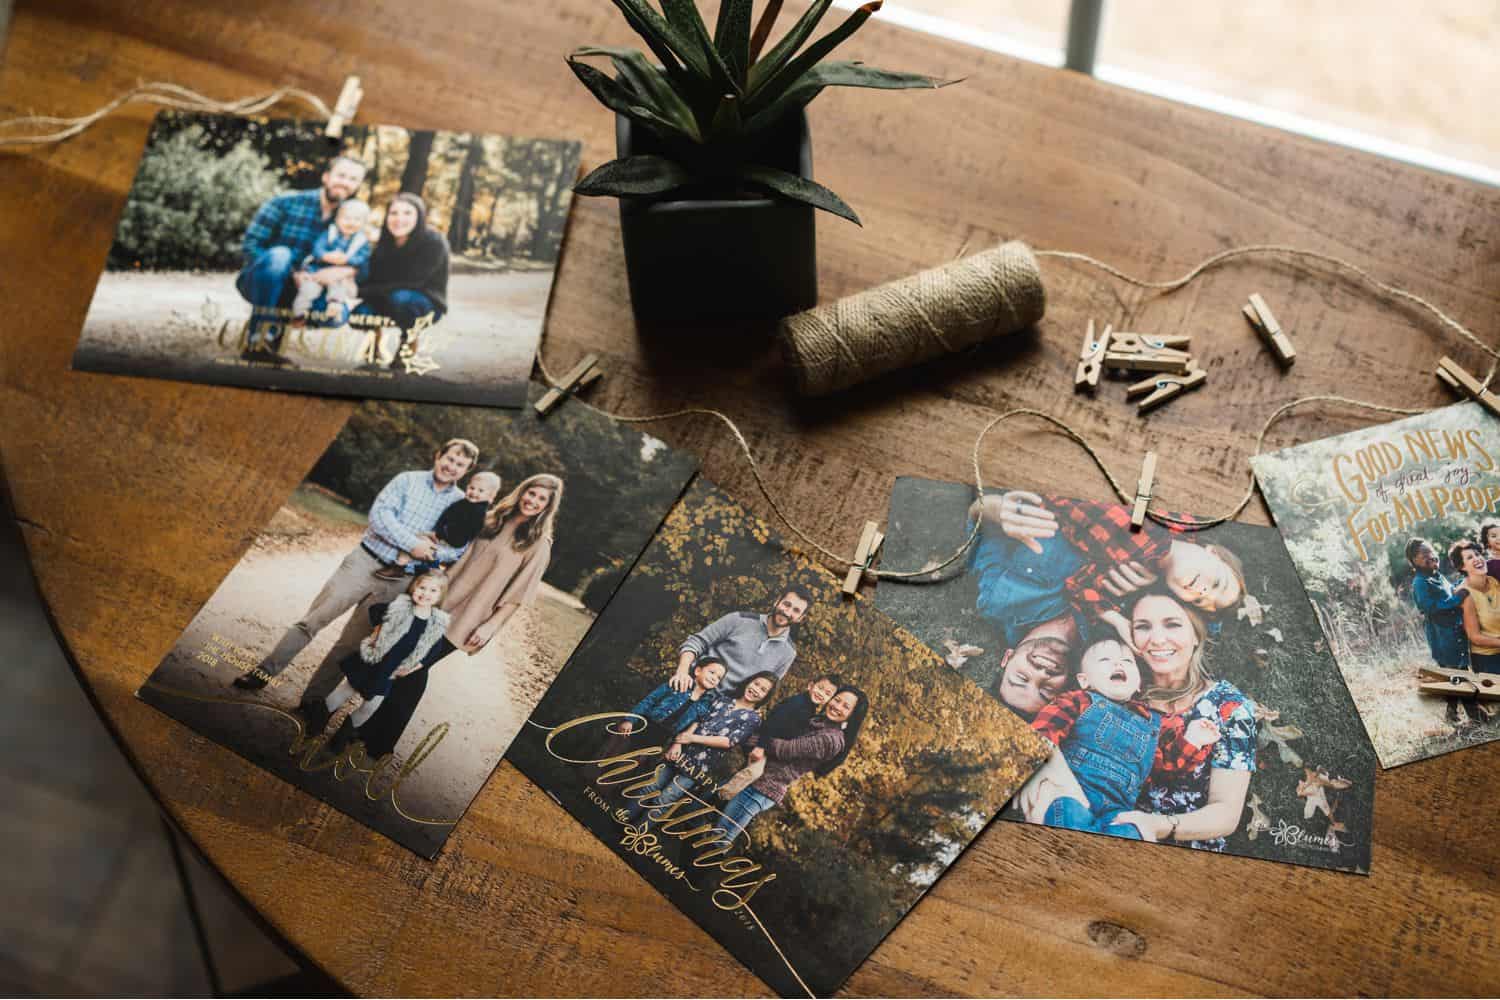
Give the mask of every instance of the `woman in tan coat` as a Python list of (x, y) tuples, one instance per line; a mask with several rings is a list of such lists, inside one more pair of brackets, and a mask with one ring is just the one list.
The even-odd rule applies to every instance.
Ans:
[(489, 510), (479, 534), (450, 571), (450, 585), (442, 607), (451, 619), (445, 635), (423, 660), (422, 668), (398, 678), (377, 712), (352, 734), (364, 743), (367, 754), (374, 758), (393, 751), (425, 692), (430, 668), (459, 649), (472, 657), (490, 643), (519, 608), (533, 602), (550, 560), (555, 518), (562, 499), (564, 482), (555, 475), (539, 474), (528, 477)]

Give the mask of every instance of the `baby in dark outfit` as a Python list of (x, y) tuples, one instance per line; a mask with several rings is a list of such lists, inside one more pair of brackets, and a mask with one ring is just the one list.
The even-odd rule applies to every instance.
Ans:
[[(467, 486), (464, 499), (453, 503), (440, 515), (432, 531), (421, 536), (460, 550), (476, 538), (483, 526), (486, 513), (498, 494), (502, 484), (501, 477), (492, 472), (485, 471), (474, 474)], [(383, 567), (374, 574), (383, 579), (399, 579), (407, 574), (414, 561), (410, 553), (404, 551), (397, 554), (396, 565)], [(417, 574), (433, 569), (444, 568), (437, 560), (416, 561), (410, 572)]]

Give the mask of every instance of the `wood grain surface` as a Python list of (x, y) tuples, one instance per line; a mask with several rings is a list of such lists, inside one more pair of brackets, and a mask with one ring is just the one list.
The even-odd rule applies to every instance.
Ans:
[[(762, 994), (764, 986), (506, 764), (495, 773), (437, 862), (426, 862), (138, 703), (131, 695), (335, 433), (350, 404), (308, 397), (70, 372), (68, 363), (152, 114), (134, 107), (60, 147), (0, 160), (0, 459), (44, 593), (86, 684), (167, 809), (264, 917), (356, 993)], [(797, 400), (763, 330), (708, 326), (638, 332), (630, 320), (615, 203), (578, 200), (550, 310), (546, 357), (557, 371), (593, 350), (608, 369), (594, 401), (625, 413), (706, 404), (734, 414), (797, 523), (851, 552), (864, 519), (881, 519), (896, 474), (965, 480), (974, 433), (999, 408), (1037, 406), (1083, 428), (1121, 479), (1132, 484), (1142, 450), (1160, 451), (1159, 498), (1173, 508), (1218, 513), (1242, 494), (1254, 433), (1278, 402), (1320, 391), (1416, 407), (1449, 401), (1431, 371), (1443, 352), (1480, 371), (1484, 362), (1427, 319), (1329, 271), (1264, 262), (1229, 265), (1171, 297), (1153, 297), (1067, 263), (1044, 261), (1049, 313), (1036, 331), (824, 401)], [(1489, 338), (1500, 303), (1500, 191), (1110, 88), (1092, 80), (871, 23), (843, 56), (966, 81), (937, 93), (828, 92), (811, 107), (817, 177), (858, 209), (866, 226), (818, 220), (824, 302), (1006, 238), (1089, 253), (1159, 280), (1229, 245), (1275, 241), (1341, 255), (1435, 302)], [(849, 994), (1487, 994), (1500, 982), (1500, 856), (1495, 827), (1500, 744), (1386, 771), (1379, 778), (1372, 874), (1367, 879), (1006, 824), (991, 827), (847, 984)], [(167, 79), (227, 98), (294, 82), (333, 98), (345, 73), (364, 77), (363, 122), (583, 139), (586, 170), (612, 157), (612, 122), (564, 67), (563, 54), (581, 43), (630, 43), (610, 3), (379, 2), (44, 2), (20, 3), (0, 74), (0, 112), (81, 114), (141, 80)], [(1192, 334), (1210, 383), (1142, 421), (1112, 382), (1094, 400), (1071, 393), (1072, 366), (1088, 316), (1137, 330)], [(1076, 495), (1106, 495), (1088, 458), (1057, 434), (1019, 426), (993, 436), (984, 458), (991, 478)], [(681, 421), (655, 429), (672, 444), (701, 454), (707, 475), (770, 519), (732, 440), (715, 424)], [(1294, 338), (1300, 360), (1283, 376), (1238, 312), (1250, 292), (1260, 290)], [(1268, 444), (1280, 446), (1361, 426), (1369, 418), (1328, 406), (1280, 424)], [(1246, 518), (1267, 522), (1258, 499)]]

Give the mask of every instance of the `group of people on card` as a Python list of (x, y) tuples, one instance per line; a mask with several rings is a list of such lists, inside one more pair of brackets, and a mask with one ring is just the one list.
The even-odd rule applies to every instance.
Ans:
[(731, 612), (686, 638), (681, 645), (675, 672), (629, 710), (644, 724), (621, 723), (603, 755), (623, 751), (633, 734), (665, 746), (664, 763), (657, 766), (654, 786), (627, 799), (626, 810), (630, 822), (648, 821), (690, 792), (701, 802), (718, 805), (731, 841), (743, 834), (755, 817), (782, 804), (790, 788), (799, 780), (825, 777), (841, 765), (854, 747), (870, 707), (865, 693), (831, 672), (809, 677), (804, 690), (772, 705), (776, 692), (797, 660), (793, 632), (812, 607), (812, 596), (804, 586), (790, 582), (767, 613)]
[[(1427, 539), (1413, 538), (1406, 544), (1405, 555), (1413, 570), (1412, 599), (1424, 617), (1426, 638), (1432, 658), (1438, 667), (1500, 674), (1500, 522), (1482, 523), (1477, 539), (1461, 539), (1450, 546), (1446, 555), (1458, 578), (1457, 582), (1440, 571), (1437, 551)], [(1448, 719), (1463, 727), (1475, 723), (1481, 714), (1487, 719), (1495, 717), (1498, 707), (1472, 699), (1448, 698)]]
[(995, 695), (1059, 748), (1023, 791), (1018, 801), (1028, 821), (1153, 841), (1169, 841), (1220, 851), (1239, 824), (1256, 764), (1257, 732), (1255, 705), (1237, 686), (1213, 675), (1211, 641), (1221, 617), (1246, 596), (1241, 561), (1222, 545), (1198, 543), (1187, 531), (1150, 522), (1132, 531), (1128, 509), (1115, 505), (1013, 491), (984, 497), (970, 506), (969, 519), (980, 522), (971, 567), (978, 581), (977, 609), (1005, 641)]
[(447, 240), (428, 224), (428, 208), (418, 193), (400, 192), (387, 204), (378, 239), (372, 243), (367, 234), (372, 208), (354, 194), (364, 182), (367, 167), (356, 157), (339, 154), (328, 163), (317, 188), (279, 194), (259, 207), (242, 239), (243, 266), (236, 279), (237, 290), (252, 307), (242, 358), (285, 366), (293, 363), (282, 351), (286, 330), (310, 324), (341, 328), (354, 316), (383, 317), (400, 331), (400, 340), (389, 363), (392, 368), (405, 364), (401, 349), (419, 329), (435, 323), (446, 312), (450, 259)]
[(307, 683), (298, 704), (307, 734), (321, 733), (339, 709), (351, 708), (328, 745), (335, 752), (357, 737), (373, 759), (393, 752), (426, 691), (430, 669), (457, 651), (472, 657), (487, 647), (516, 612), (534, 601), (551, 558), (555, 521), (563, 498), (564, 480), (546, 473), (528, 476), (503, 496), (501, 477), (492, 471), (475, 471), (481, 452), (472, 441), (454, 438), (437, 449), (430, 468), (400, 472), (383, 487), (372, 504), (363, 538), (345, 557), (297, 622), (291, 625), (256, 668), (233, 680), (240, 690), (259, 690), (278, 677), (316, 636), (346, 612), (353, 611), (337, 639)]

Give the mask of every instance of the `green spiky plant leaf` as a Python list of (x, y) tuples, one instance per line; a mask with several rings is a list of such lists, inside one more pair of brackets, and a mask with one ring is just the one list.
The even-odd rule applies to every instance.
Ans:
[[(757, 191), (807, 204), (858, 223), (858, 217), (840, 197), (820, 185), (756, 160), (757, 143), (828, 87), (931, 90), (957, 81), (878, 69), (859, 62), (831, 62), (826, 58), (880, 8), (883, 0), (872, 0), (850, 13), (840, 24), (813, 38), (833, 0), (815, 0), (770, 49), (761, 54), (782, 8), (782, 0), (766, 0), (756, 21), (753, 0), (723, 0), (712, 35), (692, 0), (659, 0), (660, 10), (648, 0), (611, 0), (651, 53), (625, 48), (583, 47), (566, 57), (570, 67), (601, 104), (651, 133), (667, 155), (633, 156), (608, 162), (585, 177), (575, 189), (579, 194), (653, 198), (681, 188), (722, 191), (727, 187)], [(585, 61), (607, 57), (615, 73), (613, 77)]]

